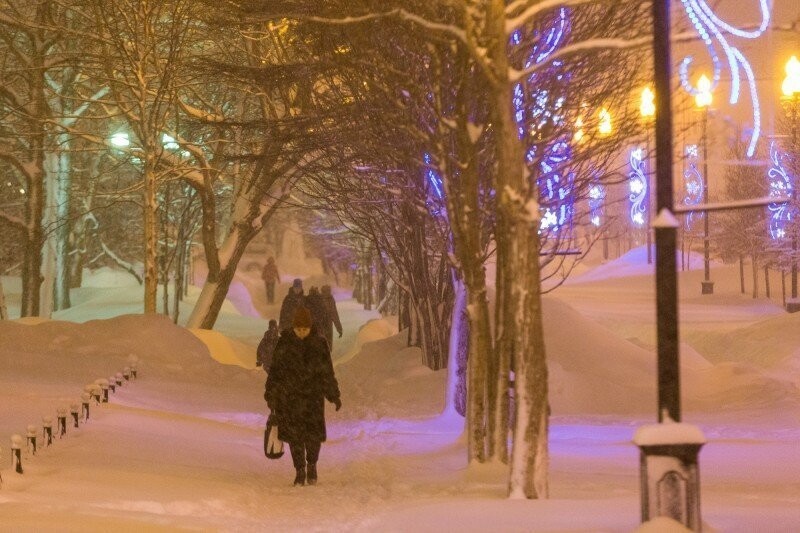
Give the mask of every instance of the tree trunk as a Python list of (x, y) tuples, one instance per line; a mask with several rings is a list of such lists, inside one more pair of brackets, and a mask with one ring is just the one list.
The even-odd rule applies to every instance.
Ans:
[(157, 262), (157, 221), (156, 180), (155, 157), (151, 149), (146, 149), (144, 160), (143, 178), (144, 182), (143, 193), (143, 227), (144, 249), (144, 314), (153, 314), (157, 313), (157, 293), (158, 285)]
[(54, 310), (68, 309), (71, 305), (70, 297), (69, 238), (71, 231), (70, 215), (71, 201), (71, 182), (72, 172), (69, 134), (58, 134), (58, 145), (61, 150), (58, 156), (56, 206), (55, 249), (54, 298)]
[(445, 406), (445, 413), (451, 415), (457, 413), (462, 416), (466, 416), (466, 387), (465, 378), (468, 356), (466, 352), (469, 348), (469, 342), (464, 340), (469, 337), (469, 318), (467, 312), (467, 291), (463, 281), (457, 279), (454, 272), (453, 282), (455, 297), (452, 313), (448, 354), (448, 375)]
[(514, 116), (513, 99), (513, 85), (508, 80), (507, 36), (505, 29), (505, 1), (490, 0), (488, 16), (489, 53), (497, 78), (494, 90), (495, 127), (497, 132), (497, 187), (498, 240), (505, 240), (507, 244), (497, 248), (498, 292), (503, 291), (497, 324), (503, 328), (499, 367), (502, 374), (503, 357), (513, 356), (514, 365), (516, 414), (515, 418), (509, 482), (509, 496), (513, 498), (532, 498), (547, 497), (547, 441), (548, 437), (547, 408), (547, 370), (543, 335), (539, 264), (539, 210), (535, 191), (524, 171), (524, 156)]
[(6, 320), (9, 318), (6, 304), (3, 286), (1, 277), (0, 280), (0, 320)]
[(739, 254), (739, 262), (740, 284), (740, 289), (742, 294), (746, 293), (745, 285), (744, 262), (743, 255)]
[(768, 299), (771, 297), (770, 287), (769, 270), (769, 265), (765, 265), (764, 269), (765, 283), (765, 294)]
[(758, 270), (757, 258), (756, 254), (752, 254), (752, 265), (753, 287), (752, 295), (753, 299), (758, 298), (758, 280), (757, 282)]

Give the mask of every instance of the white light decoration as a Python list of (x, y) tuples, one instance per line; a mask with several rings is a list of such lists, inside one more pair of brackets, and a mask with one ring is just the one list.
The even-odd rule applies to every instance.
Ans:
[(128, 134), (123, 132), (119, 132), (113, 134), (110, 138), (110, 143), (114, 146), (121, 148), (124, 148), (130, 146), (130, 142)]
[(172, 150), (180, 149), (180, 145), (176, 141), (176, 139), (166, 133), (162, 135), (162, 143), (165, 149)]
[(591, 186), (588, 194), (589, 198), (588, 202), (590, 211), (590, 220), (591, 224), (597, 227), (601, 225), (603, 217), (604, 203), (606, 196), (606, 190), (604, 186), (598, 183)]
[(634, 225), (641, 226), (645, 223), (645, 215), (647, 211), (648, 183), (644, 152), (642, 148), (637, 148), (631, 151), (629, 162), (630, 166), (629, 181), (630, 194), (629, 199), (631, 203), (630, 217)]
[[(759, 0), (761, 15), (761, 22), (756, 30), (744, 30), (731, 25), (719, 18), (705, 0), (681, 0), (685, 12), (705, 45), (713, 64), (713, 74), (711, 82), (711, 91), (719, 84), (722, 67), (722, 62), (715, 45), (718, 44), (724, 55), (731, 73), (731, 83), (730, 104), (738, 104), (741, 88), (741, 70), (743, 70), (748, 83), (753, 111), (753, 131), (747, 150), (747, 157), (753, 157), (761, 131), (761, 114), (755, 78), (751, 65), (739, 49), (729, 43), (726, 34), (745, 39), (756, 39), (762, 36), (768, 27), (771, 16), (768, 0)], [(694, 59), (688, 55), (682, 62), (679, 69), (682, 87), (693, 96), (697, 96), (699, 88), (692, 85), (689, 79), (689, 68)]]
[[(687, 206), (697, 205), (702, 201), (705, 184), (702, 176), (697, 167), (697, 161), (699, 156), (698, 145), (690, 145), (685, 148), (685, 152), (687, 160), (687, 167), (684, 173), (684, 179), (685, 195), (682, 203)], [(684, 219), (684, 226), (687, 231), (691, 231), (695, 217), (702, 217), (703, 213), (689, 212)]]
[[(771, 165), (768, 171), (769, 189), (769, 196), (773, 197), (780, 196), (791, 196), (793, 191), (793, 176), (789, 175), (785, 167), (784, 163), (788, 158), (787, 154), (781, 153), (776, 142), (770, 142), (770, 159)], [(785, 203), (779, 204), (769, 204), (767, 207), (769, 218), (769, 231), (772, 239), (780, 239), (786, 236), (785, 226), (792, 220), (792, 215), (790, 205)]]

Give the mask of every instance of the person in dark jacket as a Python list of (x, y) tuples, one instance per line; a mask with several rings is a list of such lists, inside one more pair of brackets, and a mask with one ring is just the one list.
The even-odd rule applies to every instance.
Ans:
[(312, 319), (312, 324), (315, 334), (323, 336), (324, 330), (324, 325), (327, 320), (327, 310), (323, 299), (317, 287), (313, 286), (309, 289), (306, 299), (306, 305), (311, 313)]
[(335, 300), (332, 294), (330, 285), (323, 285), (321, 288), (321, 295), (326, 311), (325, 317), (326, 319), (322, 326), (322, 334), (326, 339), (330, 348), (332, 349), (333, 330), (334, 325), (340, 339), (343, 333), (342, 325), (338, 313)]
[(302, 280), (298, 278), (293, 281), (293, 284), (282, 303), (278, 324), (280, 333), (292, 327), (292, 322), (294, 314), (297, 308), (306, 306), (306, 298), (302, 284)]
[(295, 311), (291, 329), (282, 331), (266, 381), (264, 397), (277, 423), (279, 439), (288, 444), (296, 472), (294, 485), (317, 484), (317, 467), (321, 445), (327, 438), (323, 404), (326, 399), (335, 405), (337, 412), (341, 407), (340, 393), (334, 373), (329, 349), (324, 339), (314, 333), (311, 312), (304, 306)]
[(266, 371), (268, 371), (272, 361), (275, 348), (279, 339), (279, 333), (277, 321), (273, 319), (270, 319), (268, 324), (268, 328), (263, 337), (257, 349), (257, 357), (256, 366), (260, 366)]
[(265, 284), (267, 303), (271, 306), (274, 302), (275, 290), (275, 286), (280, 280), (279, 273), (273, 257), (269, 257), (261, 273), (261, 277)]

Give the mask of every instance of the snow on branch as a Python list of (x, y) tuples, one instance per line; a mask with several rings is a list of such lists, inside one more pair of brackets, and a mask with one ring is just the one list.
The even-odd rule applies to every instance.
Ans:
[(122, 268), (128, 272), (136, 278), (137, 282), (141, 285), (144, 281), (142, 279), (135, 270), (132, 264), (124, 260), (118, 256), (111, 250), (107, 247), (103, 241), (100, 241), (101, 246), (104, 253)]
[(507, 5), (505, 11), (507, 16), (506, 23), (506, 31), (509, 35), (518, 28), (526, 23), (531, 19), (543, 13), (562, 7), (573, 7), (596, 2), (596, 0), (545, 0), (530, 5), (532, 0), (516, 0)]
[(542, 68), (546, 68), (558, 59), (590, 50), (603, 50), (614, 49), (619, 50), (632, 49), (651, 45), (652, 39), (649, 35), (636, 39), (623, 39), (605, 38), (591, 39), (566, 46), (561, 48), (549, 56), (547, 62), (535, 63), (526, 69), (520, 70), (509, 68), (509, 80), (513, 82), (517, 82), (527, 77)]

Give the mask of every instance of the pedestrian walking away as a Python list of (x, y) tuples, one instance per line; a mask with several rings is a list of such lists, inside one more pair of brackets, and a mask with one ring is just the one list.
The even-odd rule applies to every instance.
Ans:
[(306, 305), (311, 313), (313, 328), (316, 334), (324, 337), (324, 331), (326, 320), (327, 310), (322, 297), (317, 287), (311, 287), (306, 298)]
[(281, 332), (266, 382), (264, 397), (277, 423), (279, 439), (288, 444), (296, 472), (294, 485), (316, 484), (318, 479), (317, 464), (322, 443), (327, 438), (324, 409), (325, 399), (334, 404), (337, 411), (341, 408), (340, 392), (333, 368), (330, 352), (324, 339), (316, 334), (313, 328), (311, 313), (306, 307), (299, 307), (294, 314), (291, 328)]
[(267, 304), (271, 305), (274, 304), (275, 294), (275, 285), (279, 282), (280, 278), (278, 270), (273, 257), (268, 257), (267, 261), (262, 270), (261, 277), (265, 284)]
[(257, 351), (257, 356), (256, 365), (261, 367), (268, 372), (273, 358), (275, 348), (279, 339), (279, 333), (277, 321), (273, 319), (271, 319), (268, 324), (268, 328), (258, 346)]
[(292, 327), (292, 322), (294, 314), (297, 308), (306, 306), (306, 298), (301, 279), (298, 278), (293, 281), (293, 284), (283, 301), (280, 312), (278, 325), (280, 332)]
[(326, 319), (323, 325), (322, 335), (326, 338), (330, 349), (332, 350), (333, 332), (334, 325), (340, 339), (342, 337), (343, 331), (335, 300), (332, 293), (330, 284), (321, 286), (321, 295), (326, 311)]

